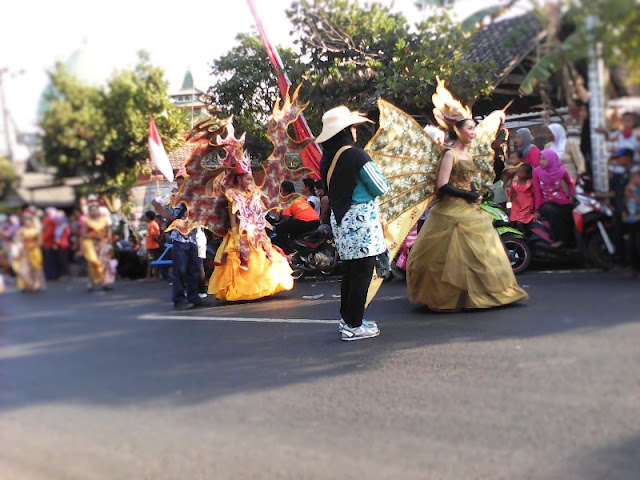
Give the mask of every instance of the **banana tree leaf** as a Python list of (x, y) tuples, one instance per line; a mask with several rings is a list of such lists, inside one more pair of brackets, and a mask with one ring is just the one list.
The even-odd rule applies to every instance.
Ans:
[(542, 57), (531, 69), (522, 82), (519, 88), (519, 93), (524, 96), (531, 95), (538, 84), (547, 80), (552, 74), (556, 72), (568, 61), (574, 61), (586, 55), (586, 48), (581, 48), (578, 44), (578, 36), (574, 33), (567, 37), (561, 45)]

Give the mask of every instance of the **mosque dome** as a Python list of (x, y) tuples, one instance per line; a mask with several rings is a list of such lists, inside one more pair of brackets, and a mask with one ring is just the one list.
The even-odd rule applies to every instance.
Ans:
[[(100, 60), (100, 55), (94, 52), (89, 43), (85, 40), (79, 49), (74, 51), (64, 63), (68, 72), (79, 80), (83, 84), (91, 86), (99, 86), (105, 83), (109, 75), (102, 66)], [(37, 118), (41, 119), (49, 107), (49, 102), (47, 98), (53, 91), (53, 86), (49, 82), (41, 94), (38, 105), (37, 114)]]

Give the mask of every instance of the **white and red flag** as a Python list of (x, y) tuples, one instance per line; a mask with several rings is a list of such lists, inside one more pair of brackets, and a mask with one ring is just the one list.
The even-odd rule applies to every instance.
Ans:
[[(247, 0), (263, 44), (274, 69), (283, 98), (287, 93), (291, 83), (284, 69), (283, 63), (276, 49), (270, 42), (267, 36), (260, 17), (254, 4), (253, 0)], [(319, 173), (319, 169), (322, 153), (319, 148), (315, 143), (310, 143), (301, 153), (301, 159), (304, 166), (314, 170), (316, 178), (320, 178)], [(314, 137), (303, 115), (302, 113), (293, 125), (295, 135), (298, 141), (304, 140), (308, 138)]]
[(154, 121), (152, 116), (150, 116), (149, 123), (149, 151), (151, 160), (155, 166), (166, 178), (171, 183), (174, 179), (173, 170), (171, 165)]

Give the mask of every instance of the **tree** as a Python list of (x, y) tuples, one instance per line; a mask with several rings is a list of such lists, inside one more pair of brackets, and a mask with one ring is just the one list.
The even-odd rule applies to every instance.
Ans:
[(100, 107), (101, 97), (101, 89), (83, 84), (69, 73), (63, 63), (58, 63), (49, 75), (52, 88), (48, 89), (46, 96), (49, 107), (42, 117), (40, 125), (44, 133), (42, 140), (42, 151), (45, 163), (57, 167), (57, 177), (61, 177), (89, 175), (96, 170), (96, 158), (102, 149), (105, 126), (105, 119)]
[(110, 79), (105, 87), (92, 87), (83, 84), (67, 72), (62, 64), (58, 64), (50, 75), (53, 88), (48, 96), (50, 107), (45, 113), (40, 124), (43, 130), (42, 149), (46, 163), (57, 167), (57, 177), (86, 176), (89, 180), (83, 189), (97, 193), (115, 194), (126, 200), (148, 158), (148, 120), (150, 115), (154, 116), (166, 148), (170, 151), (182, 142), (182, 135), (188, 128), (187, 116), (170, 103), (163, 70), (150, 64), (148, 55), (141, 51), (135, 68), (116, 72)]
[[(255, 161), (262, 162), (269, 156), (273, 148), (266, 136), (266, 123), (272, 108), (280, 94), (274, 73), (260, 38), (256, 35), (240, 34), (237, 38), (238, 44), (226, 54), (212, 63), (212, 74), (218, 80), (209, 88), (208, 95), (212, 103), (224, 111), (220, 114), (234, 115), (234, 125), (238, 134), (247, 133), (245, 149)], [(297, 54), (289, 48), (280, 48), (279, 52), (290, 77), (296, 84), (301, 80), (305, 67), (299, 60)]]
[[(435, 77), (439, 76), (447, 80), (454, 93), (464, 100), (473, 101), (478, 95), (490, 93), (491, 65), (480, 65), (466, 60), (463, 54), (468, 47), (471, 35), (442, 11), (433, 12), (429, 18), (412, 27), (404, 16), (379, 3), (373, 3), (363, 7), (350, 0), (304, 0), (293, 3), (288, 12), (300, 54), (286, 48), (278, 48), (293, 85), (303, 82), (301, 97), (311, 103), (304, 114), (313, 132), (321, 130), (321, 115), (328, 109), (341, 104), (370, 113), (376, 109), (376, 99), (383, 97), (412, 114), (421, 122), (431, 121), (431, 96), (435, 89)], [(247, 150), (262, 160), (271, 152), (271, 146), (264, 134), (266, 121), (279, 92), (274, 74), (258, 35), (238, 35), (239, 44), (224, 56), (213, 62), (212, 74), (217, 78), (209, 90), (212, 101), (235, 115), (234, 120), (239, 130), (247, 132)]]
[(101, 96), (101, 111), (105, 119), (105, 130), (104, 143), (101, 151), (104, 161), (99, 167), (99, 178), (106, 191), (126, 197), (131, 187), (136, 184), (137, 178), (149, 157), (148, 144), (148, 129), (149, 115), (153, 116), (167, 151), (171, 151), (183, 143), (183, 134), (190, 128), (186, 114), (178, 109), (170, 102), (163, 70), (150, 64), (148, 54), (140, 51), (138, 62), (134, 69), (124, 70), (113, 75)]
[(8, 159), (4, 157), (0, 157), (0, 199), (4, 198), (10, 191), (16, 187), (19, 181), (19, 176), (16, 171), (12, 163)]
[(445, 10), (433, 11), (430, 16), (412, 28), (404, 16), (379, 3), (373, 3), (364, 7), (348, 0), (302, 0), (294, 3), (288, 13), (293, 23), (302, 55), (310, 57), (308, 77), (313, 88), (312, 107), (321, 111), (341, 103), (368, 111), (374, 110), (376, 98), (383, 97), (424, 122), (430, 119), (431, 96), (435, 89), (436, 75), (446, 79), (453, 92), (465, 101), (471, 102), (480, 95), (489, 93), (491, 85), (490, 67), (465, 60), (464, 53), (469, 47), (471, 35), (452, 19)]
[[(550, 4), (536, 4), (537, 12), (549, 32), (546, 54), (539, 60), (521, 84), (520, 90), (523, 95), (531, 94), (539, 83), (544, 82), (567, 65), (587, 58), (589, 43), (599, 43), (602, 48), (602, 56), (607, 66), (614, 69), (624, 64), (628, 70), (627, 83), (636, 85), (640, 84), (640, 13), (636, 0), (618, 0), (614, 2), (607, 0), (570, 0), (564, 18), (564, 22), (573, 26), (573, 30), (569, 35), (561, 37), (561, 31), (556, 24), (561, 16), (559, 12), (549, 15)], [(596, 28), (588, 29), (586, 20), (590, 15), (598, 18), (599, 22)]]

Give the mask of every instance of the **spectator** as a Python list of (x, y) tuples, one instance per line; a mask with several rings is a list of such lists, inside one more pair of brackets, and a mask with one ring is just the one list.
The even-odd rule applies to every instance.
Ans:
[(518, 172), (520, 167), (523, 163), (522, 156), (522, 152), (517, 149), (509, 155), (508, 164), (505, 168), (502, 173), (503, 180), (505, 188), (509, 188), (514, 180)]
[[(286, 251), (289, 247), (289, 236), (309, 232), (318, 228), (320, 224), (319, 215), (311, 205), (304, 198), (296, 198), (290, 207), (282, 211), (282, 221), (276, 225), (277, 244)], [(281, 185), (281, 191), (283, 195), (287, 196), (295, 193), (295, 187), (293, 183), (289, 181), (284, 181)]]
[(580, 150), (579, 146), (573, 139), (567, 138), (565, 130), (560, 124), (555, 123), (548, 126), (548, 142), (545, 148), (554, 150), (561, 160), (563, 165), (575, 183), (578, 177), (586, 172), (586, 168), (584, 156)]
[(534, 145), (534, 139), (530, 129), (526, 128), (517, 129), (515, 143), (517, 148), (519, 149), (524, 162), (530, 164), (535, 168), (539, 166), (540, 158), (540, 151), (537, 146)]
[[(571, 200), (575, 193), (575, 184), (563, 166), (555, 151), (550, 149), (546, 149), (541, 152), (539, 161), (540, 165), (533, 171), (533, 177), (535, 212), (533, 216), (537, 219), (540, 215), (548, 219), (551, 225), (552, 237), (555, 241), (550, 245), (555, 248), (573, 243), (574, 233)], [(567, 184), (568, 195), (563, 188), (563, 182)]]
[(524, 163), (520, 165), (517, 176), (509, 189), (508, 194), (511, 199), (512, 205), (509, 216), (510, 221), (516, 223), (519, 228), (532, 222), (534, 218), (535, 205), (534, 198), (534, 189), (532, 183), (532, 179), (533, 169), (531, 165)]
[(629, 233), (629, 254), (632, 267), (636, 276), (640, 275), (640, 166), (634, 166), (630, 172), (630, 180), (625, 190), (626, 214), (624, 219), (627, 232)]
[[(169, 237), (173, 244), (172, 261), (173, 259), (172, 298), (175, 310), (183, 310), (196, 307), (210, 306), (210, 302), (198, 296), (198, 284), (200, 276), (200, 272), (195, 229), (184, 235), (175, 229), (172, 229)], [(187, 206), (183, 201), (174, 208), (165, 209), (155, 198), (152, 203), (156, 211), (170, 222), (179, 219), (184, 219), (187, 215)], [(180, 190), (185, 181), (185, 174), (182, 169), (176, 175), (178, 190)]]
[(310, 178), (305, 178), (303, 181), (302, 194), (307, 197), (307, 202), (311, 205), (319, 216), (321, 212), (320, 207), (320, 199), (317, 195), (315, 187), (315, 181)]
[(56, 266), (60, 281), (68, 281), (70, 277), (69, 274), (70, 252), (70, 240), (71, 230), (65, 211), (59, 210), (55, 218), (54, 241), (54, 248), (53, 248), (56, 259)]
[(158, 273), (157, 269), (151, 266), (151, 262), (158, 259), (163, 251), (159, 243), (160, 235), (160, 229), (158, 223), (155, 221), (156, 217), (155, 212), (151, 211), (147, 211), (144, 216), (144, 219), (147, 223), (147, 230), (145, 243), (148, 257), (148, 262), (146, 280), (150, 281), (158, 278)]
[(56, 256), (54, 248), (55, 246), (55, 220), (57, 213), (56, 209), (52, 207), (45, 208), (45, 214), (42, 220), (42, 244), (44, 272), (46, 280), (57, 280), (59, 276), (58, 272)]
[(505, 128), (501, 128), (498, 132), (494, 141), (492, 144), (492, 148), (494, 151), (494, 168), (495, 176), (494, 183), (491, 188), (493, 202), (500, 205), (505, 206), (508, 200), (506, 190), (502, 178), (505, 167), (506, 155), (506, 151), (509, 134), (508, 130)]
[(320, 220), (321, 224), (326, 225), (330, 225), (330, 208), (329, 197), (326, 192), (325, 183), (321, 180), (316, 181), (316, 190), (320, 199)]
[(625, 249), (624, 238), (624, 228), (623, 215), (625, 208), (625, 193), (630, 177), (630, 171), (632, 164), (633, 152), (629, 149), (621, 148), (615, 155), (613, 159), (616, 164), (609, 181), (609, 192), (596, 194), (600, 198), (610, 199), (614, 208), (614, 219), (613, 238), (615, 246), (614, 260), (619, 266), (624, 264), (624, 253)]
[(622, 128), (611, 133), (604, 132), (610, 142), (610, 148), (611, 152), (618, 152), (624, 149), (630, 149), (633, 153), (632, 161), (638, 161), (638, 155), (640, 152), (640, 139), (636, 130), (636, 116), (631, 112), (624, 112), (622, 116)]

